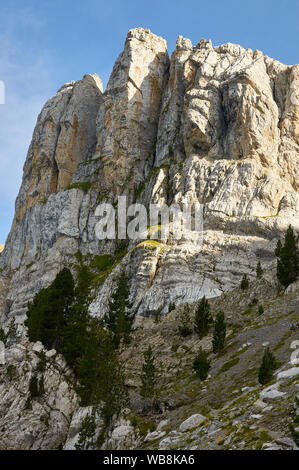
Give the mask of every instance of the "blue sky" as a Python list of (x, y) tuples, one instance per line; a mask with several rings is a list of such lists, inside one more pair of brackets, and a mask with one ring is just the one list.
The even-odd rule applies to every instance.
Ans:
[(6, 103), (0, 107), (0, 243), (4, 243), (9, 231), (14, 209), (14, 202), (20, 185), (23, 166), (37, 116), (43, 104), (63, 83), (80, 79), (86, 73), (98, 73), (106, 85), (115, 60), (122, 49), (127, 32), (130, 28), (139, 27), (149, 28), (154, 33), (162, 36), (167, 40), (169, 52), (174, 49), (176, 37), (180, 34), (191, 39), (195, 45), (202, 38), (211, 39), (214, 45), (229, 42), (237, 43), (247, 48), (258, 49), (286, 64), (298, 63), (299, 11), (299, 0), (253, 0), (249, 1), (231, 0), (178, 0), (107, 0), (7, 0), (0, 3), (0, 79), (6, 85)]

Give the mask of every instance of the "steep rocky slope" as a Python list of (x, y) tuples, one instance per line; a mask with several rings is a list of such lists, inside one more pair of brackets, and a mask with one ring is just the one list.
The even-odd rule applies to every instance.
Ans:
[[(170, 303), (195, 302), (204, 295), (213, 298), (235, 289), (244, 273), (253, 281), (256, 263), (260, 260), (266, 273), (273, 268), (275, 245), (289, 224), (299, 233), (298, 165), (299, 161), (298, 122), (299, 117), (293, 85), (298, 78), (299, 65), (286, 66), (258, 52), (231, 43), (213, 47), (210, 41), (202, 40), (194, 47), (189, 40), (179, 36), (176, 49), (169, 59), (165, 40), (140, 27), (129, 31), (123, 51), (116, 61), (106, 91), (97, 75), (85, 75), (81, 81), (66, 84), (47, 102), (39, 115), (24, 167), (23, 181), (16, 202), (15, 215), (11, 230), (0, 258), (0, 325), (7, 331), (15, 324), (17, 337), (9, 347), (22, 349), (7, 356), (18, 362), (17, 377), (24, 377), (27, 362), (31, 363), (32, 347), (26, 341), (24, 325), (28, 301), (43, 287), (47, 287), (63, 266), (71, 266), (78, 251), (89, 256), (110, 254), (114, 262), (95, 287), (90, 313), (96, 316), (104, 315), (118, 273), (124, 268), (128, 277), (136, 322), (159, 311), (166, 315)], [(204, 207), (203, 242), (177, 241), (170, 237), (154, 244), (131, 240), (125, 257), (114, 256), (120, 249), (115, 240), (98, 241), (95, 234), (96, 208), (100, 202), (110, 202), (115, 205), (119, 195), (127, 195), (129, 203), (140, 202), (147, 206), (151, 203), (167, 204), (199, 201)], [(7, 432), (3, 446), (37, 447), (50, 448), (56, 445), (56, 425), (61, 426), (59, 436), (66, 435), (68, 426), (62, 420), (47, 417), (50, 433), (40, 440), (17, 437), (12, 430)], [(67, 394), (66, 403), (52, 406), (69, 421), (77, 405), (70, 386), (66, 384)], [(2, 383), (3, 428), (18, 426), (8, 415), (5, 399), (9, 389), (9, 381), (6, 377)], [(55, 402), (55, 394), (64, 379), (52, 373), (49, 403)], [(21, 389), (17, 394), (18, 408), (22, 409), (24, 398)], [(35, 419), (33, 410), (28, 419), (30, 427)], [(293, 309), (282, 306), (281, 316)], [(155, 328), (149, 328), (149, 336), (155, 337)], [(171, 323), (171, 316), (162, 320)], [(30, 380), (29, 374), (23, 385)]]

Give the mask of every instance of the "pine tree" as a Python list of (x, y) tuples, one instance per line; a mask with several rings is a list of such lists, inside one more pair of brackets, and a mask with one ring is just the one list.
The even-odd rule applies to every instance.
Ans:
[(39, 396), (43, 395), (45, 391), (44, 384), (44, 379), (43, 375), (41, 375), (38, 386), (38, 392)]
[(205, 380), (211, 367), (210, 362), (208, 358), (207, 353), (200, 348), (200, 349), (197, 355), (194, 360), (193, 365), (193, 369), (201, 380)]
[(62, 338), (63, 330), (66, 324), (66, 320), (69, 315), (70, 307), (74, 299), (74, 281), (69, 268), (65, 268), (58, 273), (55, 279), (49, 287), (38, 292), (35, 296), (32, 303), (28, 303), (27, 319), (25, 323), (28, 328), (28, 332), (29, 340), (34, 342), (39, 340), (49, 349), (54, 348), (58, 351), (62, 345)]
[(73, 368), (74, 372), (77, 373), (77, 367), (86, 349), (88, 321), (89, 321), (87, 307), (84, 305), (76, 303), (71, 307), (69, 315), (66, 320), (62, 333), (62, 341), (61, 352), (65, 358), (69, 366)]
[(69, 310), (74, 298), (74, 282), (72, 274), (68, 268), (65, 268), (61, 271), (60, 271), (51, 285), (49, 291), (48, 305), (45, 312), (43, 327), (44, 328), (42, 342), (47, 347), (59, 350), (62, 344), (62, 335), (63, 329), (66, 323), (66, 319), (69, 314)]
[(284, 242), (283, 246), (279, 240), (275, 252), (278, 259), (277, 262), (277, 277), (281, 284), (286, 287), (290, 284), (294, 282), (297, 278), (299, 274), (299, 251), (296, 244), (296, 238), (293, 230), (290, 225), (287, 230), (285, 236)]
[(260, 314), (260, 315), (264, 313), (264, 309), (263, 305), (259, 305), (258, 308), (258, 314)]
[(29, 387), (29, 391), (31, 399), (39, 396), (39, 388), (38, 379), (36, 375), (33, 375), (30, 380)]
[(44, 331), (44, 320), (49, 300), (49, 288), (45, 289), (45, 288), (39, 291), (34, 297), (32, 302), (28, 303), (27, 318), (24, 322), (28, 329), (28, 337), (31, 342), (41, 341), (43, 337)]
[(78, 392), (81, 398), (81, 406), (97, 405), (102, 399), (101, 384), (104, 378), (107, 373), (107, 369), (106, 365), (113, 350), (113, 346), (110, 333), (104, 328), (102, 323), (97, 319), (89, 319), (85, 334), (86, 339), (83, 354), (76, 368), (80, 382)]
[(78, 442), (75, 445), (75, 449), (78, 450), (87, 450), (94, 445), (94, 439), (96, 428), (95, 418), (95, 414), (94, 411), (91, 415), (87, 414), (82, 421), (80, 429)]
[(257, 263), (256, 270), (256, 274), (258, 279), (262, 278), (263, 272), (263, 271), (260, 261)]
[(131, 307), (131, 303), (129, 301), (129, 297), (130, 293), (128, 285), (126, 276), (124, 272), (122, 272), (118, 279), (117, 287), (113, 294), (109, 303), (109, 311), (105, 318), (105, 322), (107, 326), (113, 334), (113, 341), (117, 349), (122, 338), (126, 344), (130, 339), (130, 335), (132, 324), (132, 319), (130, 318), (129, 311)]
[(261, 365), (259, 369), (258, 378), (259, 382), (263, 385), (267, 383), (272, 380), (274, 370), (277, 368), (277, 362), (273, 354), (268, 347), (267, 347), (264, 352)]
[(244, 274), (241, 281), (240, 286), (241, 290), (247, 290), (249, 286), (249, 282), (246, 274)]
[(203, 337), (208, 334), (209, 328), (212, 322), (212, 318), (210, 314), (210, 309), (208, 301), (204, 296), (199, 303), (196, 311), (195, 318), (195, 330), (198, 334), (201, 339)]
[(109, 426), (113, 416), (118, 416), (121, 410), (128, 403), (128, 395), (126, 390), (122, 364), (119, 363), (114, 346), (111, 334), (98, 319), (90, 319), (86, 333), (86, 347), (82, 357), (77, 367), (80, 384), (78, 390), (81, 400), (81, 406), (95, 406), (97, 409), (102, 402), (100, 410), (103, 418), (105, 426)]
[(77, 257), (79, 264), (75, 266), (77, 273), (77, 283), (74, 292), (74, 301), (69, 310), (62, 333), (62, 344), (61, 351), (65, 358), (69, 366), (73, 368), (74, 371), (77, 375), (77, 367), (84, 353), (88, 336), (87, 332), (89, 321), (88, 307), (92, 299), (90, 286), (94, 275), (90, 270), (89, 267), (83, 264), (83, 259), (82, 255), (79, 251)]
[(125, 376), (123, 370), (123, 365), (118, 361), (115, 350), (113, 351), (106, 362), (106, 374), (102, 375), (101, 388), (102, 399), (104, 404), (102, 408), (102, 414), (105, 426), (109, 426), (113, 417), (118, 417), (122, 409), (128, 406), (128, 401), (129, 399), (127, 390), (125, 384)]
[(192, 333), (191, 325), (190, 310), (189, 306), (187, 303), (184, 307), (184, 309), (179, 318), (178, 332), (182, 337), (186, 337)]
[(154, 362), (154, 358), (153, 351), (150, 345), (143, 355), (144, 357), (144, 362), (142, 367), (141, 382), (142, 380), (141, 395), (145, 398), (151, 398), (155, 395), (156, 373), (156, 368)]
[(278, 240), (275, 251), (275, 256), (278, 257), (280, 256), (282, 245), (281, 240)]
[(224, 314), (222, 311), (218, 312), (216, 317), (213, 338), (213, 353), (219, 353), (224, 349), (226, 333), (226, 326)]

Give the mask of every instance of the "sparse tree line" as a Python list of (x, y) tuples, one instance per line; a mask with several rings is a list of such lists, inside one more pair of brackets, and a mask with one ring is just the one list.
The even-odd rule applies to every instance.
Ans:
[[(278, 240), (275, 251), (275, 255), (277, 259), (277, 265), (276, 272), (277, 278), (282, 286), (287, 287), (298, 279), (299, 275), (299, 250), (297, 246), (297, 238), (291, 226), (289, 226), (285, 234), (283, 243), (279, 240)], [(245, 273), (241, 279), (240, 288), (246, 291), (249, 287), (249, 281), (248, 277)], [(260, 261), (258, 261), (256, 268), (256, 278), (261, 279), (263, 275), (263, 269)]]
[[(118, 416), (123, 408), (127, 407), (129, 398), (125, 382), (123, 367), (118, 358), (119, 346), (130, 343), (130, 337), (132, 329), (132, 319), (130, 315), (129, 289), (128, 284), (124, 271), (120, 272), (115, 290), (112, 294), (107, 313), (103, 319), (91, 318), (88, 312), (88, 307), (92, 299), (90, 285), (93, 276), (88, 267), (81, 262), (76, 266), (77, 274), (75, 282), (71, 271), (67, 268), (62, 269), (48, 288), (43, 289), (36, 294), (32, 302), (28, 304), (27, 318), (25, 324), (28, 329), (29, 340), (33, 342), (41, 341), (47, 349), (54, 349), (63, 355), (67, 363), (72, 369), (75, 375), (75, 388), (81, 399), (81, 406), (93, 406), (93, 414), (85, 417), (82, 423), (79, 440), (76, 446), (79, 449), (86, 449), (94, 444), (100, 445), (104, 438), (113, 418)], [(141, 395), (145, 400), (155, 398), (156, 371), (153, 352), (150, 346), (145, 352), (141, 375)], [(33, 400), (42, 396), (45, 392), (44, 385), (43, 373), (46, 368), (46, 357), (42, 351), (36, 372), (32, 375), (29, 386), (29, 395), (24, 408), (30, 409)], [(95, 415), (100, 413), (104, 421), (104, 429), (96, 443), (92, 439), (95, 428)]]
[[(33, 342), (41, 341), (46, 348), (53, 349), (62, 354), (76, 376), (76, 389), (81, 399), (81, 406), (92, 406), (102, 414), (107, 430), (113, 418), (128, 404), (128, 397), (122, 365), (117, 357), (120, 344), (129, 344), (132, 328), (131, 305), (129, 299), (129, 288), (124, 271), (119, 275), (116, 288), (112, 294), (108, 311), (103, 319), (91, 318), (88, 313), (88, 307), (91, 301), (91, 282), (93, 275), (81, 259), (77, 269), (76, 283), (70, 270), (66, 268), (60, 271), (50, 286), (41, 290), (28, 305), (27, 319), (25, 323), (28, 329), (29, 340)], [(201, 339), (207, 335), (213, 324), (212, 350), (214, 354), (221, 354), (225, 347), (226, 332), (227, 328), (224, 313), (220, 310), (213, 321), (208, 300), (204, 296), (197, 305), (194, 321), (191, 321), (189, 305), (185, 305), (184, 310), (179, 319), (178, 332), (182, 337), (186, 337), (195, 331)], [(277, 257), (277, 276), (282, 285), (286, 286), (298, 278), (299, 255), (293, 230), (289, 227), (285, 236), (284, 243), (278, 242), (275, 253)], [(156, 394), (157, 370), (153, 351), (150, 345), (144, 354), (141, 376), (141, 395), (145, 400), (154, 398)], [(271, 352), (267, 347), (264, 354), (257, 378), (261, 384), (268, 383), (278, 363)], [(211, 366), (211, 362), (207, 353), (200, 349), (193, 362), (193, 369), (201, 380), (206, 380)], [(94, 429), (95, 414), (84, 419), (77, 448), (87, 448), (92, 442), (90, 437)], [(43, 375), (32, 376), (26, 407), (30, 407), (31, 400), (42, 395), (44, 391)], [(240, 286), (243, 291), (249, 288), (249, 280), (244, 274)], [(256, 275), (259, 280), (264, 272), (259, 261), (256, 267)], [(170, 304), (169, 311), (175, 309), (175, 304)], [(105, 438), (102, 432), (98, 444)], [(38, 372), (43, 372), (45, 368), (43, 357), (43, 368)], [(160, 314), (154, 320), (159, 321)]]
[[(116, 289), (113, 294), (109, 306), (109, 312), (102, 320), (91, 318), (87, 311), (91, 299), (90, 288), (90, 282), (91, 274), (86, 266), (81, 263), (77, 270), (77, 280), (75, 284), (71, 271), (67, 268), (62, 269), (48, 288), (43, 289), (35, 295), (34, 299), (28, 306), (26, 325), (28, 329), (29, 340), (33, 342), (41, 341), (46, 348), (55, 350), (63, 355), (67, 363), (73, 370), (78, 382), (76, 389), (81, 399), (81, 405), (98, 407), (101, 403), (101, 412), (106, 426), (109, 426), (113, 416), (118, 414), (127, 402), (128, 397), (125, 385), (122, 367), (118, 359), (117, 351), (121, 341), (129, 342), (132, 321), (129, 316), (129, 290), (124, 272), (119, 276)], [(30, 381), (30, 399), (43, 395), (43, 387), (35, 374)]]

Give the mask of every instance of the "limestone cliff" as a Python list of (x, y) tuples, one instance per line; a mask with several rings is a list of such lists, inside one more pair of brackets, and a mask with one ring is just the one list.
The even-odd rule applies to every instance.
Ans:
[(48, 285), (63, 266), (70, 266), (78, 250), (85, 255), (114, 254), (118, 247), (115, 241), (98, 241), (95, 235), (96, 208), (100, 201), (116, 204), (118, 195), (127, 195), (129, 202), (156, 203), (180, 203), (198, 200), (204, 205), (204, 229), (202, 245), (183, 240), (176, 242), (170, 238), (158, 244), (148, 245), (130, 241), (126, 255), (95, 289), (95, 299), (89, 310), (96, 317), (104, 314), (117, 272), (125, 268), (129, 279), (135, 317), (148, 316), (159, 310), (166, 314), (170, 303), (194, 302), (203, 296), (215, 297), (236, 287), (245, 272), (252, 279), (258, 259), (266, 271), (273, 268), (275, 244), (290, 223), (299, 233), (299, 124), (299, 108), (294, 96), (293, 83), (299, 79), (299, 65), (286, 66), (262, 54), (231, 43), (213, 47), (210, 41), (202, 40), (194, 47), (189, 40), (179, 36), (175, 50), (169, 59), (165, 40), (142, 28), (129, 31), (123, 51), (117, 59), (105, 92), (98, 75), (85, 75), (81, 81), (64, 84), (46, 104), (38, 117), (24, 167), (23, 180), (16, 202), (14, 222), (0, 258), (0, 325), (5, 327), (13, 320), (18, 326), (18, 333), (24, 336), (23, 322), (26, 316), (27, 304), (40, 289)]

